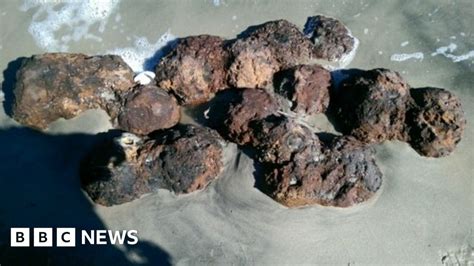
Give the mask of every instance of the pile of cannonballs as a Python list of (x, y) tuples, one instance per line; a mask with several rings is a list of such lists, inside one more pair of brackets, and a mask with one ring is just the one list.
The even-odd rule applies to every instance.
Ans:
[[(382, 185), (382, 174), (376, 163), (373, 145), (389, 140), (407, 141), (421, 156), (438, 157), (449, 155), (461, 139), (466, 122), (459, 98), (447, 90), (438, 88), (413, 88), (396, 72), (385, 69), (361, 70), (335, 70), (314, 62), (345, 63), (354, 53), (359, 42), (339, 20), (322, 16), (309, 17), (303, 32), (287, 20), (273, 21), (249, 28), (236, 39), (228, 40), (215, 36), (203, 35), (181, 38), (170, 53), (157, 62), (154, 78), (150, 84), (135, 83), (133, 70), (119, 57), (114, 55), (88, 56), (82, 54), (52, 53), (37, 55), (25, 60), (17, 74), (13, 117), (22, 124), (39, 129), (46, 129), (50, 123), (60, 118), (69, 119), (88, 109), (102, 109), (107, 112), (113, 125), (124, 132), (120, 136), (104, 140), (83, 159), (80, 170), (82, 186), (94, 202), (108, 206), (128, 202), (159, 189), (167, 189), (177, 193), (187, 193), (202, 189), (219, 176), (223, 167), (223, 149), (228, 141), (254, 150), (254, 158), (263, 165), (263, 192), (284, 205), (294, 207), (316, 204), (327, 206), (347, 207), (370, 199)], [(317, 114), (329, 115), (341, 134), (337, 135), (323, 132), (303, 121)], [(202, 126), (180, 124), (182, 109), (206, 106)]]

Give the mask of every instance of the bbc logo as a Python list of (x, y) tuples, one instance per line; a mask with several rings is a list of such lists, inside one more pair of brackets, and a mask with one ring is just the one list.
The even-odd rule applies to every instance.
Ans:
[[(50, 228), (11, 228), (11, 247), (28, 247), (32, 245), (34, 247), (74, 247), (76, 246), (76, 228)], [(110, 244), (114, 245), (119, 244), (135, 245), (139, 242), (137, 230), (109, 230), (102, 229), (98, 230), (78, 230), (77, 238), (79, 241), (77, 243), (81, 245), (103, 245)]]
[[(31, 243), (30, 240), (32, 238), (34, 247), (52, 247), (54, 235), (53, 234), (53, 228), (33, 228), (33, 233), (34, 234), (30, 235), (30, 228), (11, 228), (10, 241), (12, 247), (29, 247)], [(75, 240), (76, 236), (76, 228), (56, 228), (56, 247), (74, 247), (76, 244)]]

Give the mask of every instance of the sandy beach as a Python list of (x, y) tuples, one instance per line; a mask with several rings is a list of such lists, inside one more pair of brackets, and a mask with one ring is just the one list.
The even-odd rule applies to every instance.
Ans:
[[(18, 261), (47, 265), (50, 259), (71, 265), (210, 265), (294, 265), (298, 264), (361, 265), (404, 264), (427, 265), (474, 265), (474, 70), (474, 6), (472, 1), (232, 1), (228, 0), (172, 1), (127, 1), (123, 0), (81, 4), (49, 2), (41, 6), (37, 1), (0, 1), (0, 59), (2, 87), (0, 117), (0, 264)], [(303, 28), (307, 17), (316, 14), (332, 16), (343, 21), (360, 41), (359, 48), (348, 68), (370, 69), (380, 67), (396, 70), (414, 87), (430, 86), (449, 89), (461, 98), (467, 121), (462, 141), (450, 156), (438, 159), (421, 157), (408, 144), (394, 141), (377, 146), (377, 161), (384, 175), (383, 186), (377, 197), (359, 206), (345, 209), (314, 206), (292, 209), (280, 205), (255, 187), (255, 163), (232, 143), (225, 148), (225, 169), (219, 178), (203, 191), (177, 196), (166, 190), (115, 207), (105, 207), (94, 204), (80, 188), (78, 173), (79, 161), (95, 142), (112, 127), (105, 112), (100, 110), (90, 110), (73, 119), (55, 121), (46, 132), (38, 132), (21, 126), (10, 117), (13, 77), (20, 58), (47, 52), (60, 51), (93, 54), (115, 53), (121, 55), (135, 71), (147, 70), (163, 55), (169, 43), (177, 38), (204, 33), (232, 38), (250, 26), (277, 19), (286, 19)], [(137, 246), (83, 246), (71, 249), (9, 248), (10, 227), (73, 227), (85, 229), (137, 230), (140, 240)], [(182, 122), (197, 123), (188, 111)], [(68, 17), (60, 11), (68, 10), (76, 15)], [(323, 121), (324, 128), (331, 129), (331, 125)]]

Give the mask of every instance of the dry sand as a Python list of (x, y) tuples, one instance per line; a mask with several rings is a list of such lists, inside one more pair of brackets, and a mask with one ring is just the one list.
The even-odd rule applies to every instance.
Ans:
[[(123, 205), (109, 208), (93, 205), (78, 187), (77, 168), (79, 159), (95, 139), (92, 134), (105, 131), (111, 127), (103, 111), (89, 111), (71, 121), (59, 121), (52, 126), (48, 135), (8, 126), (17, 126), (1, 109), (0, 152), (0, 246), (9, 244), (6, 236), (11, 226), (75, 226), (89, 228), (138, 229), (141, 244), (137, 247), (123, 247), (100, 249), (94, 247), (68, 251), (68, 259), (101, 265), (113, 261), (117, 265), (131, 262), (152, 264), (164, 260), (178, 265), (199, 264), (252, 264), (256, 265), (293, 264), (420, 264), (433, 265), (442, 263), (442, 257), (474, 243), (474, 167), (474, 65), (474, 57), (469, 57), (470, 50), (474, 49), (473, 6), (471, 1), (322, 1), (209, 1), (120, 2), (109, 17), (104, 32), (96, 31), (94, 25), (89, 29), (102, 38), (102, 42), (85, 38), (70, 44), (67, 50), (71, 52), (100, 53), (118, 48), (130, 47), (129, 52), (134, 50), (134, 36), (146, 37), (151, 45), (168, 31), (178, 37), (207, 33), (231, 38), (248, 26), (274, 19), (284, 18), (302, 26), (307, 16), (317, 14), (334, 16), (344, 21), (360, 41), (359, 50), (349, 68), (367, 68), (384, 67), (399, 71), (413, 87), (430, 86), (448, 88), (461, 97), (468, 123), (463, 139), (454, 153), (446, 158), (436, 159), (419, 157), (406, 143), (392, 142), (377, 146), (377, 160), (384, 174), (383, 190), (376, 199), (355, 208), (345, 209), (314, 207), (288, 209), (278, 204), (255, 188), (254, 167), (252, 160), (233, 145), (226, 148), (226, 169), (219, 179), (203, 191), (184, 196), (176, 196), (164, 190)], [(9, 62), (19, 57), (44, 52), (28, 30), (37, 7), (25, 11), (18, 10), (22, 2), (4, 1), (0, 3), (0, 64), (4, 70)], [(21, 251), (0, 248), (0, 255), (18, 256)], [(455, 50), (433, 55), (439, 49), (452, 43), (457, 46)], [(43, 253), (35, 251), (39, 259), (43, 259)], [(453, 255), (444, 261), (454, 261)]]

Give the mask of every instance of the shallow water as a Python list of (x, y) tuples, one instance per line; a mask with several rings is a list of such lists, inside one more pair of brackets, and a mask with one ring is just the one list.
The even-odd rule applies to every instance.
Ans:
[[(116, 264), (168, 262), (181, 265), (192, 264), (375, 264), (390, 263), (441, 264), (443, 256), (446, 262), (460, 260), (467, 256), (452, 255), (468, 244), (474, 245), (474, 189), (473, 150), (474, 116), (474, 62), (473, 1), (258, 1), (203, 0), (195, 1), (104, 1), (99, 4), (50, 4), (40, 7), (33, 1), (0, 1), (0, 63), (6, 82), (10, 79), (9, 63), (23, 56), (58, 50), (96, 54), (111, 52), (122, 54), (135, 70), (149, 69), (174, 38), (207, 33), (232, 38), (249, 26), (284, 18), (302, 27), (308, 16), (318, 14), (333, 16), (342, 20), (360, 41), (359, 49), (349, 67), (366, 69), (382, 67), (399, 71), (413, 87), (430, 86), (448, 88), (461, 97), (468, 123), (463, 140), (451, 156), (440, 159), (421, 158), (405, 143), (393, 142), (378, 146), (377, 160), (384, 174), (383, 192), (377, 198), (362, 206), (345, 210), (317, 207), (287, 210), (254, 188), (253, 163), (245, 154), (238, 153), (233, 146), (228, 147), (226, 161), (228, 166), (221, 177), (203, 192), (177, 197), (165, 191), (120, 206), (108, 208), (93, 205), (78, 188), (77, 167), (80, 157), (97, 138), (92, 134), (108, 130), (110, 125), (104, 112), (91, 111), (70, 121), (57, 121), (45, 135), (25, 129), (7, 128), (18, 125), (0, 110), (0, 190), (0, 258), (19, 258), (27, 250), (7, 249), (9, 228), (23, 226), (73, 226), (81, 228), (135, 229), (139, 231), (140, 245), (133, 247), (83, 247), (73, 250), (30, 250), (40, 265), (52, 254), (66, 261), (96, 264), (112, 262)], [(3, 86), (7, 103), (11, 96), (7, 82)], [(71, 12), (71, 17), (64, 16), (65, 12)]]

